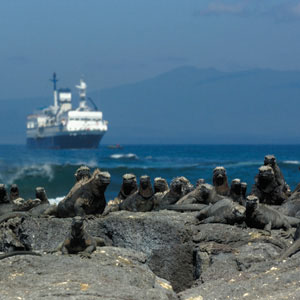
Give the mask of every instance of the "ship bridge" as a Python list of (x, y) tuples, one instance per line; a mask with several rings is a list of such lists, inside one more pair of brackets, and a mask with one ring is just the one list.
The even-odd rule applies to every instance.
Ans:
[(69, 111), (68, 113), (68, 117), (67, 130), (70, 131), (107, 131), (107, 122), (102, 120), (102, 112), (100, 111)]

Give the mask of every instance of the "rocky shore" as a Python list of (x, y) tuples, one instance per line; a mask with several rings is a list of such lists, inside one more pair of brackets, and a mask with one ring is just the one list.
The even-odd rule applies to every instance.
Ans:
[[(109, 183), (109, 174), (99, 171), (91, 175), (85, 167), (76, 172), (76, 184), (64, 200), (62, 213), (72, 201), (73, 206), (65, 217), (57, 214), (60, 205), (52, 207), (43, 200), (43, 204), (32, 201), (32, 207), (21, 210), (15, 207), (24, 207), (24, 202), (3, 201), (0, 205), (0, 250), (5, 253), (12, 251), (33, 251), (41, 256), (31, 255), (0, 256), (1, 272), (0, 277), (1, 299), (173, 299), (184, 300), (229, 299), (300, 299), (300, 252), (294, 251), (291, 255), (286, 252), (290, 246), (297, 243), (299, 236), (298, 213), (298, 188), (292, 193), (270, 156), (265, 158), (265, 166), (259, 169), (255, 185), (246, 195), (241, 188), (242, 184), (237, 179), (229, 186), (224, 168), (216, 168), (213, 173), (213, 186), (201, 181), (194, 187), (182, 177), (175, 178), (169, 186), (160, 178), (151, 190), (147, 176), (143, 177), (138, 188), (134, 176), (124, 176), (119, 196), (103, 208), (104, 189)], [(69, 239), (73, 240), (76, 221), (75, 215), (80, 215), (85, 225), (79, 229), (87, 233), (85, 240), (101, 240), (102, 245), (87, 253), (81, 250), (76, 254), (66, 254), (58, 247), (62, 242), (69, 247)], [(87, 205), (99, 211), (94, 213), (84, 213)], [(93, 201), (102, 204), (94, 206)], [(127, 182), (132, 189), (125, 186)]]

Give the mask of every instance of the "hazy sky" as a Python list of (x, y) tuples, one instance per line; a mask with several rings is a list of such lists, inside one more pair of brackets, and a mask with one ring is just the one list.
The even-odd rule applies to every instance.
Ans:
[(0, 78), (1, 86), (0, 99), (40, 96), (48, 96), (51, 89), (48, 79), (55, 70), (60, 79), (59, 85), (73, 88), (83, 73), (87, 81), (89, 88), (93, 90), (141, 80), (182, 65), (190, 65), (198, 67), (212, 67), (227, 71), (254, 68), (270, 68), (280, 70), (300, 70), (300, 1), (278, 0), (225, 0), (221, 1), (191, 0), (55, 0), (48, 1), (35, 0), (0, 0), (0, 37), (1, 41), (0, 54)]

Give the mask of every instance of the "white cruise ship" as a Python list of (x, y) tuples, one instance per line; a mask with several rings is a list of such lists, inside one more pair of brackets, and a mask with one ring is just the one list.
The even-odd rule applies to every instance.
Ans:
[[(55, 72), (52, 79), (54, 90), (54, 104), (35, 113), (27, 116), (27, 146), (31, 148), (62, 149), (97, 148), (103, 136), (106, 132), (108, 128), (108, 122), (104, 120), (102, 112), (98, 110), (91, 98), (86, 98), (86, 92), (87, 84), (81, 79), (80, 84), (75, 86), (79, 91), (80, 102), (78, 108), (72, 109), (72, 95), (70, 89), (56, 89), (57, 78)], [(87, 105), (87, 100), (90, 100), (94, 107), (93, 109)]]

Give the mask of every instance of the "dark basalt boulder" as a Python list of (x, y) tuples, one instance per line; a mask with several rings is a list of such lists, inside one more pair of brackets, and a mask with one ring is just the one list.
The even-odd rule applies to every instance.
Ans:
[[(202, 224), (193, 226), (193, 238), (195, 245), (194, 255), (195, 273), (196, 280), (195, 280), (192, 288), (179, 293), (179, 299), (207, 299), (211, 300), (216, 299), (283, 299), (284, 290), (288, 290), (293, 295), (298, 295), (294, 288), (289, 287), (289, 280), (283, 279), (286, 275), (292, 282), (296, 283), (297, 277), (300, 273), (300, 268), (294, 265), (291, 271), (283, 265), (285, 270), (282, 276), (277, 268), (278, 263), (276, 260), (283, 249), (285, 249), (290, 242), (282, 238), (279, 232), (272, 232), (272, 236), (267, 236), (258, 230), (222, 224)], [(273, 290), (278, 291), (278, 298)]]
[[(215, 259), (210, 262), (210, 267), (211, 273), (200, 283), (192, 288), (178, 294), (180, 300), (186, 300), (190, 299), (197, 300), (212, 300), (235, 299), (270, 299), (274, 300), (291, 299), (300, 299), (300, 291), (297, 287), (298, 285), (300, 270), (300, 255), (295, 255), (294, 259), (288, 259), (284, 261), (276, 261), (277, 251), (269, 244), (263, 244), (255, 243), (249, 247), (245, 246), (240, 254), (220, 254)], [(230, 256), (237, 257), (249, 257), (252, 250), (252, 257), (255, 258), (254, 262), (243, 264), (238, 260), (230, 259)], [(221, 276), (213, 276), (213, 274), (220, 274), (221, 267), (223, 271)], [(227, 270), (224, 269), (226, 264)]]
[(101, 227), (106, 228), (106, 233), (112, 240), (114, 246), (129, 248), (139, 251), (141, 251), (147, 255), (147, 262), (152, 271), (160, 277), (164, 278), (170, 281), (175, 291), (180, 291), (190, 286), (193, 281), (193, 246), (190, 226), (195, 220), (193, 215), (186, 215), (167, 211), (140, 213), (132, 213), (122, 211), (111, 214), (101, 220)]
[[(147, 263), (151, 269), (156, 275), (169, 281), (175, 291), (180, 291), (192, 286), (194, 278), (193, 253), (194, 248), (190, 226), (195, 220), (193, 215), (166, 211), (141, 213), (137, 212), (120, 211), (111, 213), (107, 216), (88, 221), (86, 228), (87, 232), (94, 237), (98, 237), (103, 238), (106, 243), (114, 246), (143, 252), (147, 258)], [(56, 249), (68, 234), (72, 219), (68, 218), (36, 218), (36, 219), (30, 217), (24, 219), (22, 233), (28, 237), (27, 242), (31, 249), (38, 250), (51, 250)]]
[(128, 249), (111, 247), (104, 247), (98, 249), (92, 254), (90, 259), (83, 259), (75, 255), (43, 254), (40, 256), (16, 256), (5, 259), (1, 261), (1, 274), (6, 280), (0, 280), (1, 297), (4, 299), (29, 299), (33, 300), (44, 299), (61, 299), (65, 298), (82, 300), (83, 299), (131, 299), (136, 300), (145, 299), (158, 300), (156, 299), (169, 300), (174, 300), (178, 299), (169, 282), (156, 276), (145, 263), (146, 261), (146, 256), (139, 252)]
[(31, 246), (29, 242), (27, 240), (27, 235), (23, 233), (24, 227), (23, 229), (23, 224), (24, 218), (22, 217), (14, 217), (16, 218), (11, 218), (6, 220), (5, 222), (1, 222), (0, 225), (0, 251), (8, 252), (15, 251), (27, 250), (31, 250)]
[[(299, 265), (299, 252), (284, 262), (279, 262), (278, 257), (291, 244), (291, 239), (286, 240), (281, 235), (281, 230), (272, 230), (272, 236), (267, 235), (263, 232), (254, 228), (245, 228), (241, 226), (221, 224), (200, 224), (195, 217), (197, 213), (181, 213), (163, 210), (158, 212), (132, 212), (124, 211), (114, 212), (105, 217), (101, 216), (87, 222), (86, 230), (91, 236), (102, 238), (117, 247), (122, 247), (121, 251), (138, 251), (143, 253), (142, 266), (149, 267), (156, 275), (164, 279), (162, 284), (171, 292), (171, 288), (165, 280), (170, 282), (180, 299), (230, 299), (283, 299), (283, 291), (285, 290), (297, 299), (297, 287), (300, 272)], [(148, 285), (142, 285), (142, 281), (148, 282), (148, 277), (144, 277), (143, 273), (138, 273), (139, 279), (130, 276), (140, 271), (140, 265), (133, 265), (132, 269), (126, 269), (127, 265), (124, 256), (130, 261), (134, 259), (119, 251), (116, 257), (110, 247), (103, 247), (93, 252), (90, 260), (82, 259), (77, 255), (66, 256), (56, 255), (47, 255), (40, 257), (21, 256), (8, 258), (1, 261), (1, 265), (8, 260), (12, 262), (9, 266), (17, 269), (3, 269), (1, 273), (5, 280), (2, 284), (7, 284), (8, 274), (17, 270), (23, 270), (23, 264), (30, 262), (29, 271), (24, 278), (32, 281), (31, 273), (40, 274), (42, 279), (46, 273), (47, 287), (52, 287), (52, 278), (56, 277), (56, 283), (60, 282), (61, 274), (70, 281), (62, 280), (67, 287), (73, 282), (73, 289), (69, 289), (69, 295), (76, 299), (91, 299), (104, 296), (108, 299), (115, 297), (119, 299), (136, 299), (133, 294), (127, 294), (129, 287), (138, 293), (136, 297), (141, 297), (140, 290), (136, 288), (136, 284), (145, 291)], [(24, 218), (21, 224), (16, 227), (21, 229), (16, 237), (24, 236), (23, 243), (34, 251), (51, 250), (57, 247), (67, 236), (72, 220), (71, 218), (34, 218), (30, 216)], [(111, 274), (105, 282), (109, 287), (102, 296), (98, 294), (98, 285), (91, 280), (97, 273), (98, 283), (102, 285), (102, 269), (108, 267)], [(90, 293), (86, 294), (76, 286), (78, 282), (88, 284)], [(111, 270), (107, 258), (113, 258), (114, 266), (122, 268), (129, 274), (124, 273), (118, 269)], [(167, 299), (165, 295), (157, 294), (152, 298), (146, 294), (141, 295), (146, 299)], [(39, 261), (44, 258), (42, 272), (35, 262)], [(61, 289), (57, 290), (53, 287), (58, 298), (65, 293)], [(52, 265), (52, 261), (46, 257), (53, 257), (57, 260), (63, 259)], [(44, 289), (39, 288), (39, 296), (43, 296)], [(119, 286), (114, 287), (115, 280), (119, 282)], [(73, 264), (78, 271), (74, 275)], [(106, 258), (98, 256), (99, 253), (104, 254)], [(174, 295), (166, 294), (171, 300)], [(152, 282), (154, 293), (156, 284)], [(95, 267), (90, 267), (90, 263), (94, 263)], [(6, 230), (4, 225), (0, 230)], [(87, 283), (82, 278), (87, 278)]]

